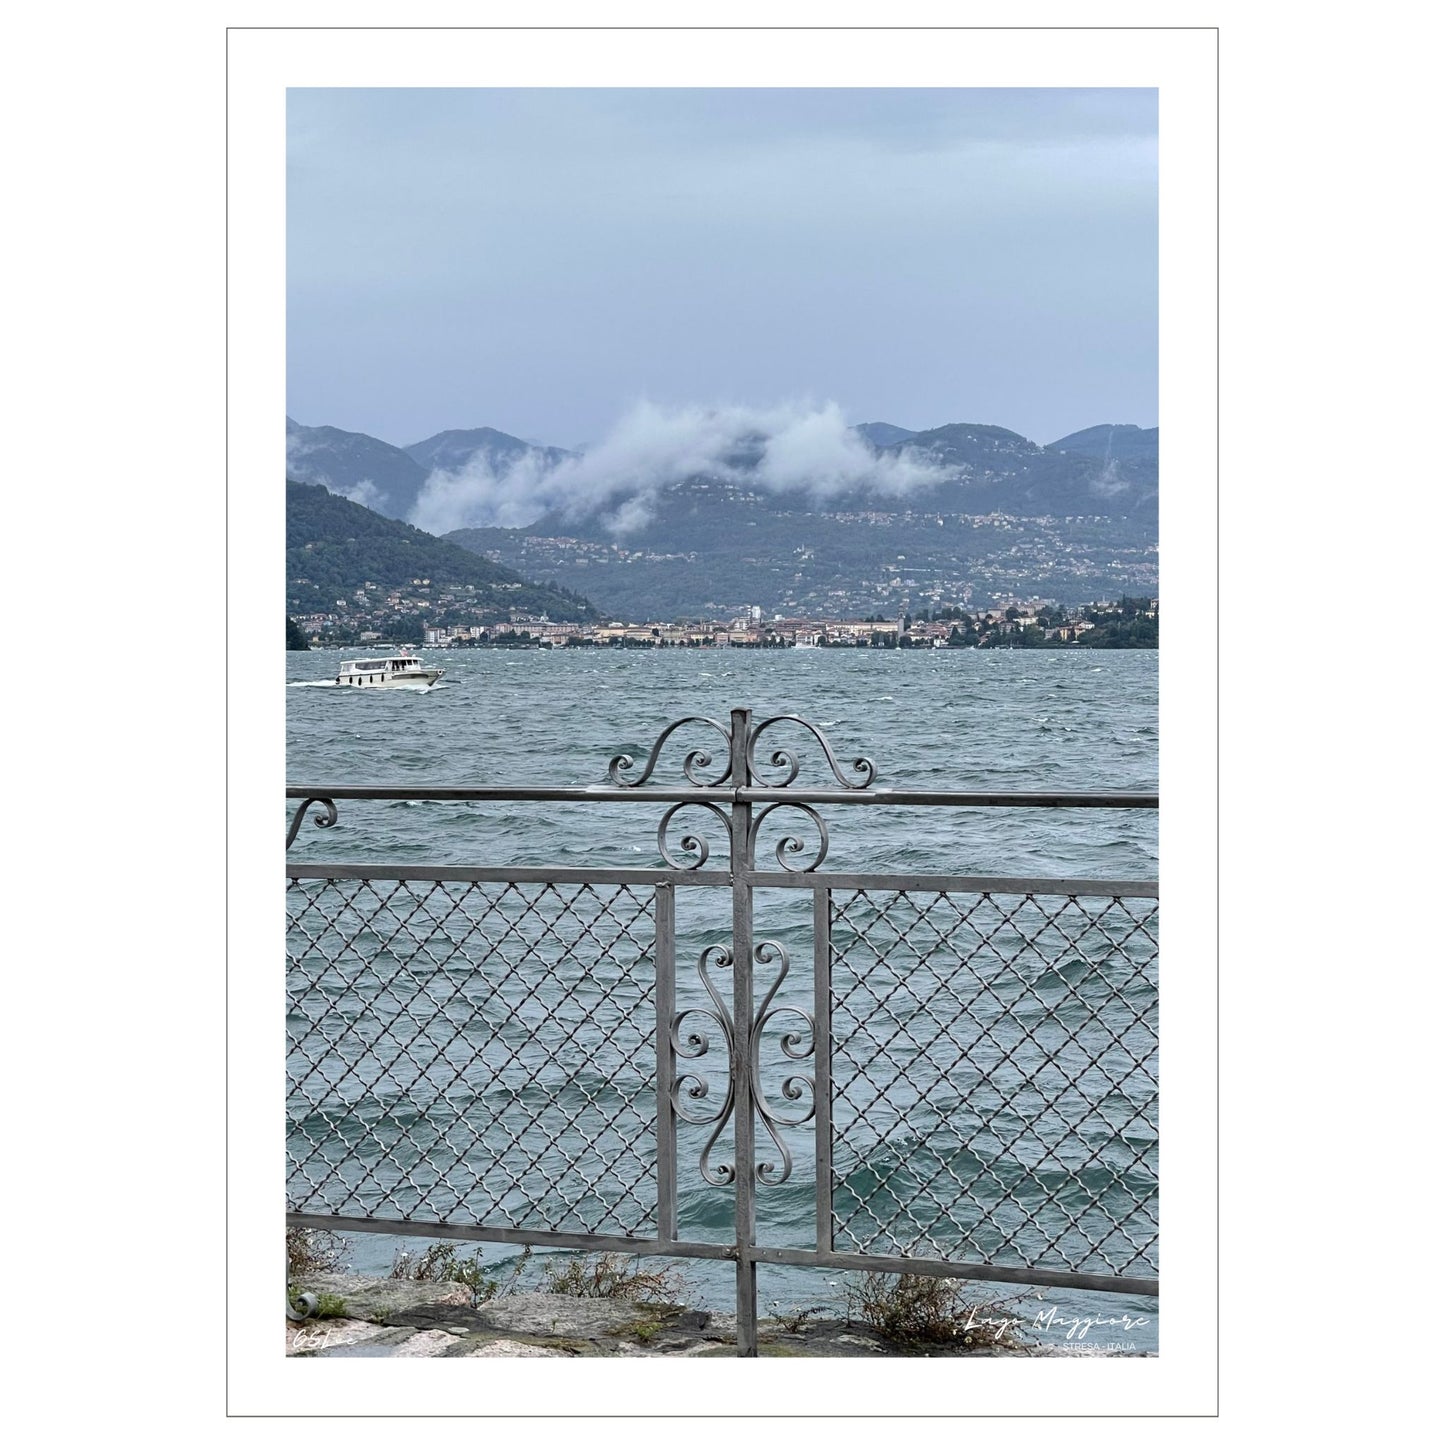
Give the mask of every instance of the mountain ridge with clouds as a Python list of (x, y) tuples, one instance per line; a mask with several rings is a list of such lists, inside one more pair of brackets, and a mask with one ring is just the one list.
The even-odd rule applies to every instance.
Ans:
[[(401, 449), (358, 434), (289, 425), (292, 452), (330, 489), (382, 512), (545, 582), (578, 588), (614, 615), (663, 617), (718, 611), (744, 603), (856, 614), (916, 593), (947, 604), (1008, 594), (1088, 601), (1122, 590), (1153, 593), (1157, 587), (1157, 429), (1103, 424), (1042, 445), (1004, 427), (964, 421), (916, 432), (884, 421), (850, 426), (836, 405), (664, 407), (642, 403), (632, 409), (598, 442), (578, 452), (541, 446), (490, 428), (446, 431)], [(386, 491), (363, 467), (399, 457), (412, 469)]]
[(664, 490), (695, 479), (725, 481), (821, 506), (844, 498), (887, 506), (928, 496), (950, 509), (1121, 514), (1157, 511), (1157, 429), (1098, 425), (1044, 446), (1002, 427), (964, 421), (917, 432), (882, 421), (850, 426), (836, 405), (787, 404), (773, 407), (663, 407), (644, 402), (632, 407), (600, 441), (580, 451), (528, 442), (492, 427), (447, 430), (403, 447), (332, 427), (304, 427), (287, 418), (287, 472), (436, 535), (473, 527), (526, 527), (557, 513), (569, 524), (591, 518), (616, 537), (645, 529)]

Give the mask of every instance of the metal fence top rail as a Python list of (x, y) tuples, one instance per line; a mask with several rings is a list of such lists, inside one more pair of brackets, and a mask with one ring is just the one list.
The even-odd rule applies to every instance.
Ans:
[(287, 864), (286, 878), (298, 881), (351, 881), (450, 883), (529, 883), (622, 886), (682, 885), (688, 887), (730, 887), (738, 879), (753, 887), (828, 890), (906, 890), (939, 893), (957, 892), (1020, 895), (1044, 893), (1069, 897), (1157, 898), (1158, 884), (1151, 880), (1111, 880), (912, 873), (785, 871), (711, 869), (499, 866), (487, 867), (326, 862), (315, 864)]
[[(402, 785), (358, 785), (288, 784), (287, 798), (313, 800), (517, 801), (686, 803), (708, 799), (710, 804), (766, 804), (783, 799), (796, 804), (836, 803), (896, 806), (1158, 809), (1158, 793), (1130, 791), (875, 789), (876, 767), (866, 756), (841, 762), (821, 729), (798, 715), (778, 715), (755, 721), (749, 709), (733, 709), (728, 723), (696, 715), (675, 720), (659, 734), (641, 768), (630, 754), (614, 755), (607, 768), (607, 784), (560, 786), (499, 785), (475, 787), (422, 787)], [(684, 727), (706, 738), (708, 747), (692, 747), (680, 761), (686, 786), (647, 787), (670, 738)], [(838, 786), (792, 787), (800, 772), (797, 732), (817, 752)], [(764, 741), (764, 735), (777, 728), (782, 730)]]
[[(526, 801), (645, 803), (691, 801), (706, 797), (720, 802), (765, 803), (776, 800), (785, 792), (779, 786), (711, 787), (543, 786), (430, 787), (399, 785), (353, 785), (287, 784), (287, 799), (412, 800), (447, 802)], [(785, 796), (791, 801), (885, 806), (1020, 807), (1158, 809), (1158, 794), (1142, 792), (1032, 791), (960, 791), (925, 789), (878, 789), (862, 790), (788, 787)]]

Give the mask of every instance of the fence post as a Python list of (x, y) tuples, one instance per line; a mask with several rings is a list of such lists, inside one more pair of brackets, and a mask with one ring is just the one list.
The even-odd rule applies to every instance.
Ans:
[(671, 882), (656, 885), (654, 897), (655, 923), (655, 1037), (657, 1086), (656, 1159), (658, 1198), (658, 1237), (660, 1241), (675, 1241), (677, 1237), (677, 1187), (676, 1120), (673, 1112), (672, 1091), (675, 1075), (671, 1038), (671, 1024), (675, 1009), (675, 890)]
[(827, 887), (817, 887), (813, 896), (814, 966), (814, 1094), (816, 1224), (816, 1250), (831, 1253), (833, 1248), (832, 1182), (831, 1053), (832, 1047), (831, 992), (831, 893)]
[[(757, 1267), (753, 1252), (756, 1242), (754, 1107), (752, 1095), (750, 1034), (753, 1014), (752, 889), (747, 879), (752, 870), (751, 805), (738, 799), (735, 791), (731, 809), (730, 868), (732, 873), (733, 991), (734, 1045), (731, 1063), (734, 1094), (735, 1216), (737, 1256), (737, 1355), (750, 1358), (757, 1355)], [(747, 708), (731, 711), (731, 779), (734, 790), (750, 785), (747, 747), (751, 715)]]

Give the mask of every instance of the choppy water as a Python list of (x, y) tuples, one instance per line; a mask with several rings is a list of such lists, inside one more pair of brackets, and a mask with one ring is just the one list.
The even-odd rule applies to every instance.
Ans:
[[(677, 717), (700, 714), (723, 721), (732, 706), (751, 706), (756, 718), (796, 712), (821, 727), (841, 761), (865, 754), (877, 765), (877, 788), (1155, 790), (1157, 773), (1157, 654), (1150, 652), (870, 651), (438, 652), (427, 654), (449, 671), (428, 693), (325, 688), (344, 653), (288, 654), (288, 777), (293, 783), (439, 786), (602, 783), (615, 753), (644, 759), (659, 731)], [(1145, 879), (1157, 875), (1157, 815), (1146, 811), (990, 810), (835, 808), (830, 814), (829, 869)], [(658, 866), (657, 807), (614, 805), (342, 803), (340, 825), (325, 831), (304, 827), (291, 860), (501, 865)], [(759, 1196), (759, 1238), (765, 1243), (807, 1246), (812, 1236), (811, 1136), (790, 1140), (796, 1166), (792, 1180)], [(703, 946), (727, 939), (725, 893), (678, 890), (679, 1005), (705, 1001), (694, 963)], [(705, 1187), (697, 1171), (700, 1140), (680, 1129), (680, 1220), (686, 1237), (727, 1239), (731, 1193)], [(806, 994), (810, 928), (805, 894), (758, 899), (755, 936), (774, 938), (795, 951), (794, 979)], [(822, 1271), (765, 1267), (759, 1272), (762, 1308), (839, 1302), (840, 1282)], [(908, 1132), (891, 1140), (892, 1167), (914, 1168), (938, 1145), (925, 1120), (948, 1076), (909, 1105)], [(1052, 1292), (1061, 1314), (1152, 1316), (1149, 1299)], [(713, 1308), (731, 1308), (731, 1269), (691, 1263), (684, 1269), (696, 1297)], [(1143, 1329), (1093, 1328), (1087, 1342), (1138, 1350), (1158, 1346), (1153, 1321)], [(710, 738), (702, 732), (680, 734), (661, 761), (655, 782), (678, 786), (682, 755)], [(397, 1239), (358, 1235), (353, 1265), (373, 1269), (389, 1265)], [(782, 731), (804, 760), (799, 784), (829, 782), (816, 754)], [(971, 1160), (955, 1147), (943, 1161), (966, 1176)], [(1111, 1101), (1121, 1123), (1131, 1117), (1127, 1097)], [(936, 1068), (937, 1050), (909, 1067)], [(726, 841), (714, 827), (710, 840), (720, 856)]]

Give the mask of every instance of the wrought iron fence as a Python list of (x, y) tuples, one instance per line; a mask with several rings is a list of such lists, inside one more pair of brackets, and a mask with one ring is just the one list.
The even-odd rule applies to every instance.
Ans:
[[(733, 711), (729, 723), (690, 717), (665, 728), (645, 761), (615, 757), (603, 788), (418, 788), (294, 786), (288, 849), (305, 822), (336, 827), (342, 802), (368, 800), (630, 802), (664, 807), (655, 833), (662, 868), (612, 869), (288, 864), (288, 1223), (317, 1227), (730, 1260), (737, 1270), (738, 1354), (756, 1355), (758, 1263), (906, 1272), (1138, 1294), (1158, 1293), (1157, 890), (1154, 882), (823, 872), (830, 832), (819, 807), (980, 808), (1157, 808), (1154, 794), (952, 792), (878, 789), (869, 759), (840, 763), (820, 731), (802, 719)], [(814, 1215), (805, 1248), (758, 1242), (758, 1193), (809, 1176)], [(754, 936), (758, 897), (810, 895), (811, 978), (801, 977), (784, 939)], [(700, 888), (730, 908), (730, 926), (689, 961), (677, 959), (677, 902)], [(682, 1169), (732, 1202), (728, 1239), (679, 1224), (679, 1177)], [(725, 748), (694, 747), (681, 758), (684, 787), (649, 786), (672, 736), (686, 727), (719, 736)], [(802, 765), (789, 731), (818, 749), (830, 786), (797, 787)]]

